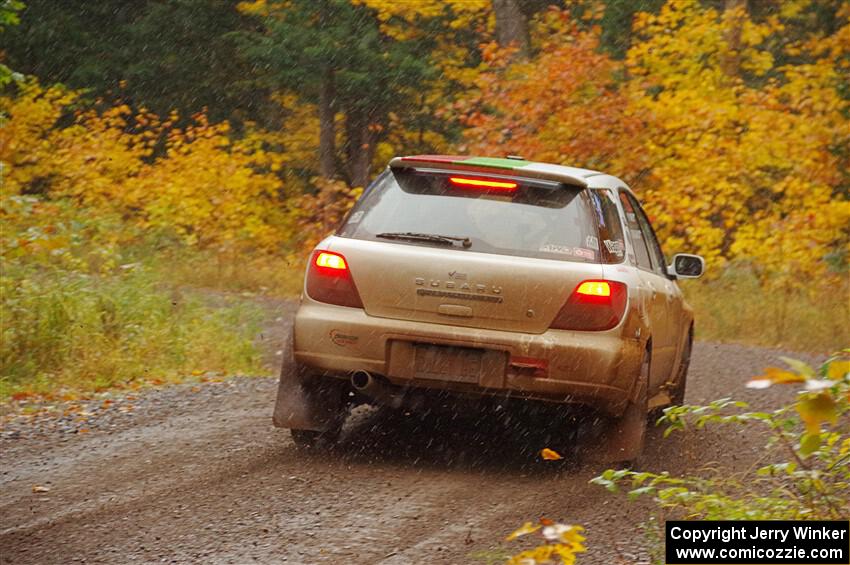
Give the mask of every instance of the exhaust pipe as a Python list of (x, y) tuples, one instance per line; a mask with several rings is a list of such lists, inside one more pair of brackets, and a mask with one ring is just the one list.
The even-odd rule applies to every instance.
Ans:
[(360, 393), (371, 398), (381, 404), (387, 405), (393, 408), (401, 408), (403, 401), (403, 393), (396, 392), (384, 381), (374, 377), (369, 372), (360, 370), (353, 373), (350, 379), (350, 382), (353, 388)]
[(369, 372), (360, 370), (353, 373), (350, 380), (352, 387), (356, 389), (357, 391), (367, 393), (369, 389), (375, 387), (375, 380)]

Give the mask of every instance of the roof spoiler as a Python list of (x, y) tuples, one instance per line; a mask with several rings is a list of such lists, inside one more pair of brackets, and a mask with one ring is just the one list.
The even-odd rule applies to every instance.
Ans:
[(486, 163), (473, 159), (462, 157), (432, 156), (410, 156), (408, 157), (394, 157), (389, 164), (390, 169), (394, 169), (423, 167), (448, 171), (461, 171), (483, 173), (493, 173), (508, 174), (514, 176), (554, 181), (584, 188), (588, 186), (587, 179), (569, 172), (569, 168), (551, 164), (515, 161), (513, 166), (509, 160), (493, 159), (494, 163)]

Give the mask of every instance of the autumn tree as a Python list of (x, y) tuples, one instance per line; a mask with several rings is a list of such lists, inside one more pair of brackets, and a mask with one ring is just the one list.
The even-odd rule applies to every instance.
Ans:
[[(763, 283), (813, 288), (813, 281), (829, 282), (829, 272), (846, 268), (846, 251), (850, 236), (850, 203), (842, 186), (848, 163), (848, 101), (840, 91), (847, 75), (847, 55), (850, 9), (846, 4), (837, 14), (841, 22), (832, 33), (814, 34), (783, 46), (784, 52), (798, 63), (777, 65), (771, 47), (772, 38), (783, 31), (786, 24), (782, 12), (758, 22), (736, 5), (732, 14), (702, 7), (696, 0), (669, 1), (658, 14), (640, 13), (635, 25), (641, 41), (634, 43), (627, 57), (633, 110), (647, 118), (647, 134), (640, 150), (649, 163), (636, 187), (647, 202), (670, 249), (691, 249), (703, 254), (716, 266), (732, 258), (751, 262)], [(832, 266), (827, 257), (845, 256)], [(814, 2), (796, 2), (800, 10)], [(729, 25), (737, 26), (739, 30), (730, 34)], [(728, 64), (734, 58), (734, 73)]]
[(502, 47), (515, 47), (520, 56), (525, 57), (529, 56), (529, 46), (530, 40), (528, 19), (521, 9), (520, 0), (492, 0), (493, 13), (495, 14), (495, 33), (498, 44)]
[[(322, 175), (331, 178), (342, 172), (352, 186), (364, 186), (368, 181), (377, 144), (384, 137), (391, 113), (404, 113), (419, 92), (426, 89), (435, 75), (429, 56), (433, 41), (426, 36), (403, 40), (393, 37), (382, 30), (377, 11), (363, 4), (354, 4), (346, 0), (297, 0), (285, 3), (260, 1), (243, 4), (243, 10), (261, 16), (264, 27), (262, 33), (244, 35), (244, 51), (248, 57), (270, 69), (275, 87), (295, 92), (305, 101), (317, 105), (320, 122), (319, 162)], [(342, 141), (342, 168), (337, 167), (338, 154), (335, 145), (338, 138)], [(341, 133), (337, 131), (337, 113), (342, 115)]]
[[(6, 28), (19, 24), (20, 20), (18, 12), (23, 9), (24, 4), (18, 0), (3, 0), (0, 4), (0, 33), (3, 33)], [(6, 57), (4, 52), (0, 49), (0, 88), (12, 81), (13, 71), (2, 62)]]
[(90, 97), (143, 105), (163, 116), (173, 110), (187, 117), (206, 108), (212, 119), (259, 120), (270, 126), (278, 126), (267, 88), (260, 83), (256, 69), (238, 55), (235, 43), (229, 34), (249, 26), (252, 20), (236, 10), (237, 0), (181, 0), (173, 2), (102, 0), (95, 2), (84, 0), (28, 0), (24, 9), (19, 12), (20, 24), (4, 34), (4, 48), (9, 66), (22, 74), (37, 76), (42, 84), (62, 83), (73, 89), (85, 89)]
[(599, 50), (599, 29), (581, 29), (568, 11), (551, 9), (537, 22), (535, 36), (540, 38), (539, 54), (531, 61), (514, 61), (494, 43), (485, 48), (483, 71), (475, 82), (477, 89), (473, 95), (457, 105), (466, 128), (461, 149), (472, 154), (493, 155), (517, 154), (529, 159), (582, 167), (614, 170), (627, 179), (641, 169), (641, 155), (633, 149), (639, 141), (641, 122), (628, 107), (628, 99), (618, 88), (616, 77), (622, 67)]
[(460, 129), (454, 113), (446, 110), (448, 105), (466, 95), (474, 86), (482, 59), (481, 45), (494, 39), (494, 20), (491, 0), (419, 0), (415, 2), (400, 2), (393, 0), (351, 0), (377, 11), (381, 32), (399, 40), (426, 39), (431, 50), (428, 56), (438, 79), (428, 82), (427, 88), (419, 89), (402, 112), (392, 112), (384, 137), (377, 147), (376, 160), (380, 165), (399, 153), (438, 153), (451, 151), (452, 144), (459, 137)]
[[(0, 161), (3, 165), (3, 199), (24, 196), (70, 204), (91, 221), (99, 217), (117, 214), (125, 222), (127, 234), (138, 228), (152, 235), (161, 234), (193, 247), (208, 248), (252, 249), (265, 252), (277, 250), (292, 236), (280, 199), (283, 187), (276, 172), (281, 166), (281, 155), (268, 153), (252, 132), (233, 142), (227, 122), (211, 123), (203, 113), (181, 121), (176, 112), (162, 118), (146, 110), (135, 111), (123, 104), (101, 109), (74, 109), (82, 94), (58, 86), (43, 88), (32, 78), (18, 85), (14, 96), (0, 96), (0, 114), (7, 118), (0, 132)], [(155, 151), (162, 138), (164, 147)], [(188, 120), (189, 126), (176, 125)]]

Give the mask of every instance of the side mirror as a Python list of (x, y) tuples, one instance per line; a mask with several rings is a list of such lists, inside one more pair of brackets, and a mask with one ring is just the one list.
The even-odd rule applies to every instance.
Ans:
[(690, 254), (679, 253), (673, 256), (672, 264), (667, 267), (668, 274), (680, 279), (692, 279), (699, 278), (704, 273), (705, 267), (705, 261), (701, 256)]

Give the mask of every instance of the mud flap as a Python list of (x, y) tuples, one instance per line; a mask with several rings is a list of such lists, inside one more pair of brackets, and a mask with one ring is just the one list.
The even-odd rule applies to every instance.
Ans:
[(277, 427), (325, 432), (339, 426), (344, 416), (343, 396), (344, 392), (344, 382), (312, 373), (305, 367), (295, 361), (293, 354), (293, 340), (291, 332), (284, 346), (284, 359), (282, 365), (272, 423)]
[(589, 462), (600, 464), (611, 464), (632, 463), (636, 461), (641, 454), (643, 450), (647, 428), (648, 406), (648, 367), (643, 369), (636, 383), (633, 396), (622, 415), (608, 424), (598, 438), (598, 446), (588, 454)]
[(623, 416), (611, 423), (599, 438), (600, 445), (589, 458), (593, 463), (613, 464), (634, 462), (642, 453), (646, 430), (646, 413), (638, 410), (630, 404)]

